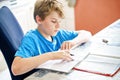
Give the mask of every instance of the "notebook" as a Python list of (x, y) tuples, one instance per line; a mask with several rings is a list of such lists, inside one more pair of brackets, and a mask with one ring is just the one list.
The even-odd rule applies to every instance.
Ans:
[(88, 53), (90, 53), (86, 58), (86, 59), (81, 62), (78, 66), (74, 67), (75, 70), (79, 70), (81, 71), (93, 73), (106, 76), (111, 76), (111, 77), (115, 75), (120, 69), (120, 47), (110, 46), (104, 45), (100, 45), (98, 46), (97, 46)]
[(57, 71), (62, 72), (69, 73), (75, 65), (76, 65), (84, 59), (88, 54), (89, 53), (80, 54), (80, 51), (72, 50), (71, 53), (75, 56), (72, 56), (73, 60), (74, 61), (66, 62), (68, 61), (58, 60), (50, 60), (46, 62), (39, 66), (37, 67), (40, 69), (45, 69)]

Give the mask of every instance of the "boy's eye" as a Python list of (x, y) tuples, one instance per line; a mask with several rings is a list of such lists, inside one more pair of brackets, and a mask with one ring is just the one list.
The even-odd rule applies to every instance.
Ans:
[(56, 23), (57, 21), (52, 20), (53, 23)]

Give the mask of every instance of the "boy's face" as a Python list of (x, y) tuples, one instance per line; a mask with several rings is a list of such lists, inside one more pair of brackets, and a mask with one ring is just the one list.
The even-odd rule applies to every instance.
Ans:
[(54, 12), (50, 12), (52, 13), (46, 17), (45, 20), (44, 20), (40, 22), (41, 24), (42, 25), (38, 27), (40, 27), (40, 31), (42, 35), (47, 36), (55, 36), (59, 30), (61, 21), (62, 20), (60, 16), (59, 16), (57, 12), (53, 11)]

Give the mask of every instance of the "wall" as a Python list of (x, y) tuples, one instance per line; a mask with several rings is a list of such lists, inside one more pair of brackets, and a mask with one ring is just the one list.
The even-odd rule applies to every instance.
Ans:
[(63, 21), (63, 25), (60, 27), (67, 30), (75, 30), (75, 22), (74, 11), (74, 7), (69, 7), (68, 5), (68, 1), (66, 0), (57, 0), (59, 1), (63, 4), (65, 16), (65, 19)]
[(6, 0), (2, 2), (0, 2), (0, 7), (5, 6), (9, 7), (9, 8), (13, 13), (14, 15), (17, 19), (22, 28), (22, 29), (25, 34), (28, 30), (36, 28), (36, 24), (33, 18), (33, 9), (35, 1), (36, 0), (28, 0), (30, 1), (26, 0)]
[(92, 33), (93, 34), (94, 34), (110, 24), (119, 18), (120, 18), (120, 0), (77, 0), (77, 3), (75, 7), (75, 24), (76, 28), (74, 29), (78, 30), (81, 29), (85, 29), (91, 31)]
[[(24, 34), (28, 31), (32, 29), (35, 29), (37, 25), (36, 24), (33, 18), (33, 16), (34, 4), (36, 0), (8, 0), (0, 2), (0, 7), (4, 6), (8, 6), (11, 10), (17, 19), (22, 28), (24, 32)], [(75, 19), (74, 16), (74, 8), (68, 7), (68, 2), (65, 0), (59, 0), (63, 5), (64, 6), (65, 14), (66, 17), (65, 18), (63, 21), (63, 23), (61, 27), (61, 28), (69, 30), (73, 30), (75, 29), (75, 25), (74, 20)]]

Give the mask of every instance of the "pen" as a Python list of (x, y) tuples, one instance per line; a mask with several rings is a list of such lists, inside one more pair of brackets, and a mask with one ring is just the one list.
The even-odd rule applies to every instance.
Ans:
[(73, 50), (79, 46), (83, 45), (84, 44), (86, 43), (80, 43), (82, 44), (77, 44), (70, 49), (71, 50)]
[(72, 56), (74, 56), (74, 54), (69, 54)]

